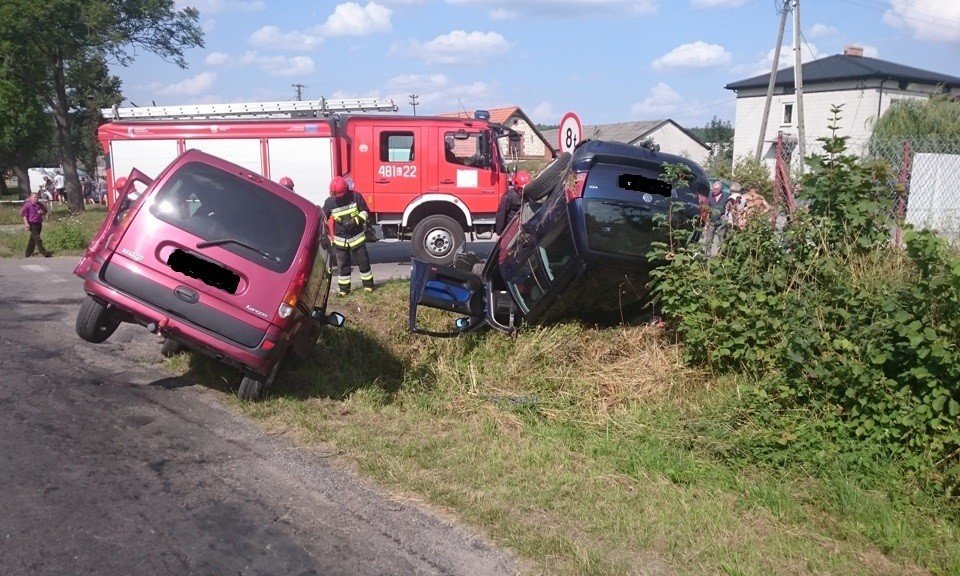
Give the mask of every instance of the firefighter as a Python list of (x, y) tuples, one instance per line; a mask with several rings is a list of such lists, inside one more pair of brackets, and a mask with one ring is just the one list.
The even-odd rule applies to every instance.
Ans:
[(279, 184), (283, 186), (292, 191), (294, 191), (294, 183), (292, 179), (288, 176), (284, 176), (279, 180)]
[(513, 178), (512, 184), (502, 198), (496, 215), (494, 231), (498, 236), (501, 235), (506, 227), (519, 210), (522, 204), (522, 193), (524, 188), (531, 180), (530, 174), (526, 171), (519, 171)]
[(330, 182), (330, 195), (324, 203), (322, 208), (325, 218), (332, 221), (332, 245), (339, 271), (337, 295), (344, 296), (350, 293), (351, 287), (352, 262), (355, 260), (359, 270), (362, 283), (365, 291), (373, 292), (374, 281), (367, 249), (365, 245), (366, 239), (366, 222), (368, 218), (368, 207), (362, 195), (349, 187), (346, 178), (337, 175)]

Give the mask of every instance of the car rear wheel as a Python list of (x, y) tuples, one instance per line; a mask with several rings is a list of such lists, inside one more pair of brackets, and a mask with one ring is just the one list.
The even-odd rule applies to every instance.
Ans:
[(76, 333), (83, 339), (92, 343), (102, 343), (112, 335), (121, 323), (118, 315), (104, 304), (94, 299), (88, 295), (82, 304), (76, 320)]
[(571, 157), (570, 152), (564, 152), (542, 171), (538, 176), (525, 186), (523, 193), (524, 197), (533, 201), (538, 201), (545, 197), (551, 192), (560, 184)]
[(237, 395), (240, 399), (248, 401), (258, 401), (265, 397), (267, 388), (274, 382), (279, 371), (282, 360), (275, 364), (269, 375), (265, 376), (261, 375), (249, 370), (245, 371), (239, 387), (237, 391)]
[(420, 221), (415, 227), (412, 235), (414, 256), (419, 260), (435, 264), (448, 265), (454, 262), (456, 255), (465, 243), (465, 237), (464, 230), (454, 218), (444, 215), (432, 215)]

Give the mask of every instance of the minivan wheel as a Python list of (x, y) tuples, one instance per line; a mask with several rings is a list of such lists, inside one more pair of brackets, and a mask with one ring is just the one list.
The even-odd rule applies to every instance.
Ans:
[(447, 265), (453, 263), (457, 253), (465, 243), (465, 235), (462, 227), (454, 218), (444, 215), (432, 215), (423, 219), (415, 226), (412, 236), (414, 256), (419, 260), (435, 264)]
[(241, 399), (249, 401), (258, 401), (265, 397), (266, 391), (270, 384), (275, 380), (280, 368), (281, 361), (278, 361), (268, 376), (261, 375), (249, 370), (245, 371), (236, 395)]
[(118, 315), (113, 311), (108, 309), (106, 305), (88, 295), (81, 305), (76, 321), (76, 333), (83, 339), (92, 343), (102, 343), (112, 335), (121, 323)]
[(561, 183), (563, 176), (571, 158), (570, 152), (565, 152), (559, 156), (549, 165), (534, 179), (524, 187), (523, 194), (525, 198), (534, 201), (538, 201), (545, 197), (557, 187)]
[(185, 350), (185, 347), (179, 342), (175, 340), (167, 338), (164, 342), (161, 349), (161, 355), (167, 358), (175, 356)]

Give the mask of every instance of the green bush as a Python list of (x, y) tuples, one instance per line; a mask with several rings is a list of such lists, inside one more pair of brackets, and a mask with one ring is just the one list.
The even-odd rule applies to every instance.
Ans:
[(67, 251), (84, 250), (89, 244), (91, 237), (83, 221), (78, 216), (71, 216), (58, 220), (55, 225), (45, 226), (43, 234), (44, 244), (48, 249), (56, 252), (61, 251)]
[(932, 491), (955, 497), (960, 475), (960, 258), (935, 233), (906, 231), (906, 251), (889, 247), (891, 189), (889, 168), (845, 155), (846, 138), (836, 136), (835, 123), (833, 136), (822, 139), (825, 155), (807, 160), (813, 171), (804, 179), (804, 211), (797, 213), (783, 231), (774, 230), (766, 219), (757, 219), (745, 230), (728, 234), (719, 256), (703, 259), (698, 246), (672, 252), (671, 264), (654, 272), (656, 296), (677, 335), (685, 344), (685, 360), (723, 374), (746, 374), (754, 385), (742, 386), (724, 414), (723, 439), (711, 438), (711, 449), (722, 456), (779, 465), (803, 461), (815, 469), (841, 461), (862, 474), (880, 462), (896, 462)]

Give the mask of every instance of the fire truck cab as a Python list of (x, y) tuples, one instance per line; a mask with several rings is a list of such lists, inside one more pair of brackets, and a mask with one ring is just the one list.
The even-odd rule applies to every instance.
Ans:
[(114, 181), (135, 168), (154, 177), (186, 149), (199, 149), (277, 181), (285, 176), (293, 179), (295, 192), (317, 204), (324, 203), (332, 176), (349, 176), (370, 207), (371, 237), (412, 240), (414, 258), (439, 264), (451, 264), (468, 237), (491, 236), (499, 200), (507, 190), (508, 176), (499, 139), (519, 137), (511, 129), (489, 122), (489, 116), (481, 111), (473, 118), (406, 116), (368, 112), (396, 111), (393, 101), (370, 98), (357, 100), (231, 104), (173, 107), (115, 108), (101, 110), (107, 120), (97, 132), (107, 160), (108, 202), (115, 200)]

